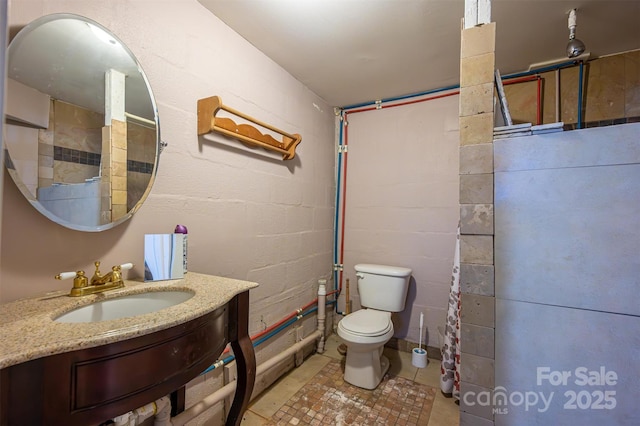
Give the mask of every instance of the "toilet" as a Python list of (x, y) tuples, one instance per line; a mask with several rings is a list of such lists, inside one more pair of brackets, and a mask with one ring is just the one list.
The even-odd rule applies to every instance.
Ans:
[(347, 347), (344, 378), (345, 381), (361, 388), (370, 389), (376, 388), (389, 368), (389, 360), (382, 354), (384, 346), (393, 336), (394, 328), (391, 319), (391, 312), (401, 312), (404, 308), (412, 270), (408, 268), (383, 265), (367, 264), (359, 264), (355, 266), (360, 303), (363, 308), (346, 316), (339, 322), (337, 331), (338, 335)]

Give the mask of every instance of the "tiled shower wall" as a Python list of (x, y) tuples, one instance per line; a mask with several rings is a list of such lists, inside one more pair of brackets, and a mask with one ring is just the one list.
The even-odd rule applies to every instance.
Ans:
[(86, 180), (99, 175), (99, 170), (101, 146), (101, 131), (104, 121), (104, 115), (61, 101), (51, 99), (49, 111), (49, 127), (38, 132), (38, 137), (39, 187), (45, 187), (55, 183), (82, 183)]
[[(155, 129), (143, 124), (139, 124), (134, 121), (127, 121), (127, 135), (128, 139), (127, 148), (127, 209), (130, 210), (135, 206), (142, 197), (151, 180), (154, 165), (152, 161), (155, 155), (156, 131)], [(138, 143), (131, 143), (134, 139)]]
[[(104, 124), (104, 114), (97, 113), (60, 101), (51, 101), (49, 128), (38, 132), (39, 144), (38, 152), (40, 167), (40, 174), (51, 175), (50, 182), (43, 181), (43, 177), (39, 176), (39, 187), (48, 186), (55, 182), (80, 183), (99, 175), (99, 167), (101, 163), (102, 145), (102, 128)], [(127, 143), (127, 191), (129, 195), (127, 210), (133, 208), (148, 185), (152, 173), (156, 147), (156, 132), (154, 128), (128, 121), (126, 125), (127, 141), (136, 140), (136, 143)], [(52, 172), (46, 173), (45, 167), (51, 168)], [(80, 138), (78, 134), (86, 135)]]
[[(49, 101), (49, 127), (42, 130), (32, 130), (13, 125), (9, 127), (8, 139), (14, 144), (10, 150), (15, 153), (17, 144), (31, 146), (32, 150), (27, 154), (20, 154), (18, 164), (29, 164), (26, 168), (22, 167), (19, 171), (29, 189), (35, 196), (38, 189), (51, 187), (55, 183), (75, 183), (84, 184), (85, 181), (99, 176), (101, 161), (105, 158), (102, 154), (102, 139), (101, 130), (104, 125), (104, 115), (62, 101), (53, 100)], [(126, 201), (125, 211), (131, 210), (140, 200), (152, 177), (153, 163), (156, 153), (156, 130), (152, 127), (134, 122), (127, 122), (127, 139), (137, 142), (128, 146), (126, 164), (119, 167), (127, 171), (126, 184)], [(38, 170), (37, 176), (28, 179), (26, 170)], [(29, 143), (27, 139), (35, 139)], [(37, 168), (33, 165), (37, 160)]]
[(493, 160), (495, 29), (495, 22), (462, 30), (460, 84), (460, 224), (461, 228), (460, 247), (461, 333), (461, 365), (460, 369), (461, 393), (461, 423), (475, 426), (493, 424), (493, 415), (491, 406), (465, 405), (465, 392), (491, 391), (494, 386), (494, 345), (495, 313), (493, 237), (494, 233), (493, 214)]

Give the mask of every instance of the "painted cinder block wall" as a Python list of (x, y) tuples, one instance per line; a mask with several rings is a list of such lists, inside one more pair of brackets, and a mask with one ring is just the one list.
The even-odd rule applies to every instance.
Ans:
[[(315, 298), (318, 278), (331, 279), (335, 182), (335, 158), (334, 113), (330, 106), (194, 0), (156, 1), (55, 1), (33, 0), (11, 2), (8, 16), (11, 33), (44, 14), (73, 13), (93, 19), (115, 33), (134, 53), (148, 77), (158, 105), (162, 139), (169, 144), (161, 155), (158, 173), (149, 198), (132, 219), (114, 229), (99, 233), (74, 232), (47, 220), (26, 201), (4, 170), (0, 302), (71, 288), (71, 282), (52, 279), (59, 271), (90, 270), (95, 259), (109, 266), (126, 262), (137, 264), (128, 277), (143, 276), (143, 240), (146, 233), (172, 233), (177, 223), (189, 227), (189, 270), (258, 282), (260, 287), (251, 291), (250, 334), (257, 333)], [(197, 136), (196, 100), (219, 94), (225, 104), (291, 133), (301, 133), (303, 140), (293, 161), (285, 162), (264, 150), (252, 150), (214, 135), (211, 141)], [(259, 348), (258, 361), (277, 353), (296, 339), (291, 329)], [(211, 383), (187, 393), (188, 402), (202, 387), (210, 391), (220, 386), (219, 376), (207, 375)], [(305, 332), (315, 324), (315, 315), (305, 322)]]
[[(114, 229), (99, 233), (85, 233), (69, 230), (49, 221), (29, 205), (5, 171), (0, 278), (0, 301), (4, 302), (66, 288), (72, 283), (53, 280), (56, 272), (91, 268), (95, 259), (108, 266), (130, 261), (143, 265), (143, 238), (146, 233), (171, 233), (178, 222), (189, 228), (189, 267), (192, 271), (260, 282), (260, 287), (251, 292), (250, 334), (256, 333), (315, 298), (318, 278), (331, 278), (334, 208), (334, 117), (332, 108), (228, 27), (194, 0), (169, 1), (156, 1), (54, 1), (12, 2), (8, 18), (12, 33), (37, 17), (52, 13), (74, 13), (93, 19), (111, 30), (132, 50), (146, 72), (158, 104), (162, 139), (169, 144), (161, 156), (157, 178), (149, 198), (132, 219)], [(196, 137), (196, 100), (218, 94), (226, 104), (287, 131), (300, 133), (303, 138), (295, 160), (284, 162), (263, 150), (249, 150), (215, 136), (213, 141)], [(221, 370), (195, 380), (187, 391), (187, 405), (196, 401), (198, 397), (221, 387)], [(257, 356), (259, 362), (295, 342), (295, 333), (290, 329), (260, 347)], [(303, 322), (306, 333), (316, 323), (313, 316)], [(128, 277), (142, 277), (142, 268), (137, 266)], [(222, 415), (217, 408), (201, 418)]]
[[(68, 283), (53, 280), (52, 276), (62, 270), (88, 269), (97, 258), (107, 265), (131, 261), (137, 264), (130, 276), (142, 276), (143, 237), (145, 233), (172, 232), (178, 222), (189, 228), (189, 267), (194, 271), (256, 281), (263, 285), (252, 293), (252, 304), (258, 308), (263, 304), (271, 307), (263, 313), (265, 323), (314, 297), (313, 287), (319, 278), (331, 278), (334, 181), (334, 136), (333, 111), (325, 102), (234, 32), (194, 0), (168, 1), (122, 1), (113, 2), (40, 1), (12, 2), (9, 15), (11, 32), (40, 16), (57, 12), (74, 13), (88, 17), (111, 29), (135, 54), (148, 77), (158, 104), (162, 139), (169, 144), (162, 154), (155, 184), (147, 201), (131, 220), (112, 230), (100, 233), (83, 233), (69, 230), (51, 222), (32, 209), (8, 178), (4, 188), (3, 242), (2, 275), (2, 302), (66, 287)], [(251, 150), (217, 136), (198, 138), (196, 134), (196, 100), (218, 94), (226, 104), (286, 130), (303, 134), (296, 160), (285, 162), (263, 150)]]
[[(433, 348), (429, 356), (439, 356), (438, 328), (443, 327), (449, 295), (458, 220), (458, 157), (459, 122), (457, 117), (459, 96), (450, 90), (450, 96), (403, 105), (348, 114), (348, 164), (346, 176), (344, 235), (344, 279), (350, 279), (350, 295), (354, 310), (361, 308), (354, 267), (357, 263), (372, 263), (412, 268), (412, 275), (404, 311), (393, 315), (395, 338), (386, 345), (409, 351), (418, 346), (420, 339), (420, 313), (424, 314), (424, 327), (422, 343)], [(431, 98), (427, 96), (411, 101)], [(344, 301), (344, 290), (340, 307)]]

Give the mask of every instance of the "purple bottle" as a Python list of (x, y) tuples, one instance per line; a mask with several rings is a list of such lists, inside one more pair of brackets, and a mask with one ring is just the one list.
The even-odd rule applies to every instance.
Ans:
[(186, 274), (187, 272), (187, 236), (188, 232), (186, 226), (182, 225), (177, 225), (175, 229), (174, 233), (178, 233), (183, 234), (183, 273)]

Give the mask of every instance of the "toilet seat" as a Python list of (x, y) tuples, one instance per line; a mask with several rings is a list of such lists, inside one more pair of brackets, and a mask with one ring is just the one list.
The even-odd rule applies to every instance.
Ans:
[(365, 336), (374, 337), (383, 335), (389, 332), (393, 327), (391, 320), (391, 314), (388, 312), (371, 309), (361, 309), (343, 318), (339, 323), (346, 332), (360, 336)]
[(338, 323), (338, 335), (347, 343), (355, 343), (367, 346), (374, 345), (385, 344), (393, 336), (394, 330), (390, 312), (378, 311), (371, 309), (363, 309), (348, 315)]

